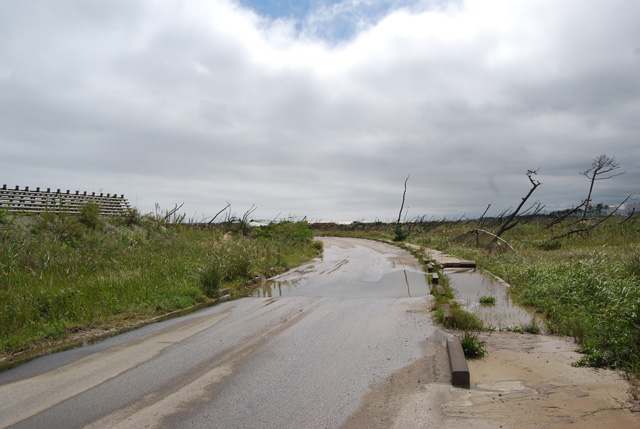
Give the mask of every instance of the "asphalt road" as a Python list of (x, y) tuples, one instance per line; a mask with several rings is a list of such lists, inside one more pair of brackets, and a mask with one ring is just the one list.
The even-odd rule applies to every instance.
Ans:
[[(189, 315), (148, 326), (92, 345), (40, 358), (0, 374), (0, 427), (33, 428), (113, 427), (230, 428), (322, 428), (364, 424), (369, 419), (379, 419), (369, 401), (374, 397), (388, 405), (394, 401), (392, 388), (385, 394), (390, 379), (409, 373), (412, 381), (426, 383), (448, 378), (440, 355), (444, 333), (432, 324), (426, 308), (427, 287), (417, 262), (407, 253), (391, 246), (369, 241), (331, 238), (325, 240), (325, 256), (278, 278), (256, 292), (256, 296), (229, 301)], [(384, 418), (392, 418), (393, 410), (389, 409)]]

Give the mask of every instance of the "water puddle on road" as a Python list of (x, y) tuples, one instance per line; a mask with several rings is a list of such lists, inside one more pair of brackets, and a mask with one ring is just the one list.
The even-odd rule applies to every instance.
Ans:
[(264, 286), (256, 288), (250, 296), (257, 297), (322, 296), (333, 296), (349, 298), (396, 298), (426, 296), (430, 293), (424, 274), (414, 271), (402, 270), (388, 273), (383, 275), (376, 281), (365, 281), (361, 279), (354, 279), (347, 276), (316, 276), (302, 277), (291, 280), (271, 280), (266, 282)]
[[(513, 303), (510, 296), (510, 291), (508, 287), (486, 276), (474, 269), (445, 269), (444, 274), (451, 279), (450, 285), (456, 292), (456, 299), (465, 302), (467, 310), (478, 315), (487, 326), (491, 326), (499, 330), (507, 328), (520, 328), (530, 324), (534, 319), (541, 330), (544, 326), (537, 315)], [(484, 296), (495, 297), (495, 304), (480, 304), (479, 299)]]

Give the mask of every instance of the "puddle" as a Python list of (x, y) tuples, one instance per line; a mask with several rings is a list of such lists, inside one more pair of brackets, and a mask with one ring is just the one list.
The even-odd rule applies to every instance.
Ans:
[[(451, 279), (450, 285), (456, 292), (456, 299), (465, 303), (468, 311), (477, 314), (483, 321), (485, 325), (494, 327), (498, 330), (515, 327), (519, 328), (531, 323), (534, 318), (541, 329), (545, 327), (537, 315), (513, 303), (510, 297), (510, 292), (509, 288), (494, 280), (483, 275), (474, 269), (445, 269), (444, 274)], [(483, 296), (491, 296), (495, 298), (495, 304), (480, 304), (479, 299)]]
[(404, 250), (375, 241), (349, 238), (323, 237), (324, 249), (322, 258), (317, 258), (313, 261), (268, 280), (262, 287), (258, 287), (250, 295), (254, 297), (324, 296), (351, 298), (398, 298), (427, 296), (430, 292), (425, 275), (417, 261), (412, 255)]
[(291, 280), (277, 280), (267, 281), (265, 285), (254, 290), (251, 296), (256, 297), (280, 297), (303, 296), (329, 296), (351, 298), (396, 298), (426, 296), (430, 292), (424, 274), (414, 271), (400, 270), (385, 274), (375, 281), (349, 278), (349, 276), (319, 275), (305, 276)]

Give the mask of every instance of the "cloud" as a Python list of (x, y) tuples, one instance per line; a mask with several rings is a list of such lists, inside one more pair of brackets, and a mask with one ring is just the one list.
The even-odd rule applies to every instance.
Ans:
[(638, 190), (639, 181), (640, 45), (634, 20), (640, 10), (636, 2), (529, 1), (401, 2), (338, 2), (325, 6), (312, 3), (305, 18), (266, 17), (232, 1), (71, 1), (14, 3), (0, 7), (0, 164), (6, 184), (124, 193), (144, 211), (185, 201), (185, 211), (213, 215), (229, 201), (241, 212), (256, 203), (256, 217), (270, 218), (281, 212), (317, 219), (394, 219), (399, 208), (403, 182), (409, 173), (407, 204), (412, 215), (479, 215), (490, 202), (497, 213), (516, 203), (528, 191), (527, 169), (538, 169), (542, 184), (535, 196), (552, 209), (579, 204), (588, 187), (580, 174), (601, 152), (616, 157), (627, 173), (597, 186), (595, 200), (611, 204)]

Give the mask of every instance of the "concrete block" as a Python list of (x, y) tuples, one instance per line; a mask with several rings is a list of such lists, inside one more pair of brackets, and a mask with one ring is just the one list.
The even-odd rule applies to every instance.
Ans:
[(445, 296), (446, 294), (446, 292), (442, 285), (435, 285), (434, 290), (435, 288), (436, 293), (441, 296)]
[(452, 321), (453, 317), (453, 314), (448, 304), (442, 304), (441, 307), (443, 310), (444, 315), (444, 319), (448, 322)]
[(470, 375), (462, 347), (458, 339), (447, 339), (447, 349), (452, 375), (452, 385), (454, 386), (468, 388), (470, 387)]

